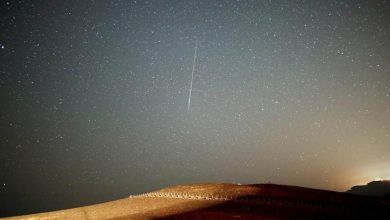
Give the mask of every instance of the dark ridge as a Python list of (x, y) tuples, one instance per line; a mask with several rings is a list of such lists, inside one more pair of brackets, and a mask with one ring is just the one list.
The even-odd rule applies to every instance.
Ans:
[(348, 193), (360, 195), (377, 196), (381, 197), (390, 198), (390, 180), (384, 180), (380, 181), (373, 181), (369, 183), (366, 185), (362, 185), (354, 186), (349, 190), (346, 192)]

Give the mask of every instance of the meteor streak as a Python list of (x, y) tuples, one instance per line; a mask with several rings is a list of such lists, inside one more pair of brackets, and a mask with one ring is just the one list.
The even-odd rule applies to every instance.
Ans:
[(191, 99), (192, 94), (193, 80), (194, 75), (195, 65), (197, 54), (197, 42), (196, 40), (195, 45), (194, 54), (192, 70), (191, 77), (190, 86), (188, 102), (187, 111), (188, 112), (190, 111)]

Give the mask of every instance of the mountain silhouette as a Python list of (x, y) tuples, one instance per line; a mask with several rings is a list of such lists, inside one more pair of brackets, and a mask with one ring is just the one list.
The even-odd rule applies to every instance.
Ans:
[(362, 195), (375, 196), (385, 197), (390, 199), (390, 180), (382, 180), (380, 181), (373, 181), (365, 185), (361, 185), (353, 186), (349, 191), (348, 189), (347, 193)]

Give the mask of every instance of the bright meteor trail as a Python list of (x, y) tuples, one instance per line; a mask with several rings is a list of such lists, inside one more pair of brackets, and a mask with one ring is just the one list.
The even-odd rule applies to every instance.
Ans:
[(190, 84), (189, 97), (188, 102), (187, 111), (188, 113), (190, 109), (191, 99), (192, 93), (193, 81), (195, 66), (196, 59), (197, 55), (196, 56), (197, 52), (197, 40), (195, 43), (194, 55), (193, 62), (192, 71)]

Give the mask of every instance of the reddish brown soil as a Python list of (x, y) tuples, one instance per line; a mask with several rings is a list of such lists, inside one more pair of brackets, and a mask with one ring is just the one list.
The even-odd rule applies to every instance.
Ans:
[(197, 184), (172, 187), (111, 202), (71, 209), (16, 217), (6, 219), (134, 219), (370, 219), (387, 216), (386, 210), (390, 209), (390, 201), (375, 197), (360, 196), (321, 190), (310, 189), (299, 187), (268, 184), (250, 185), (218, 184)]

